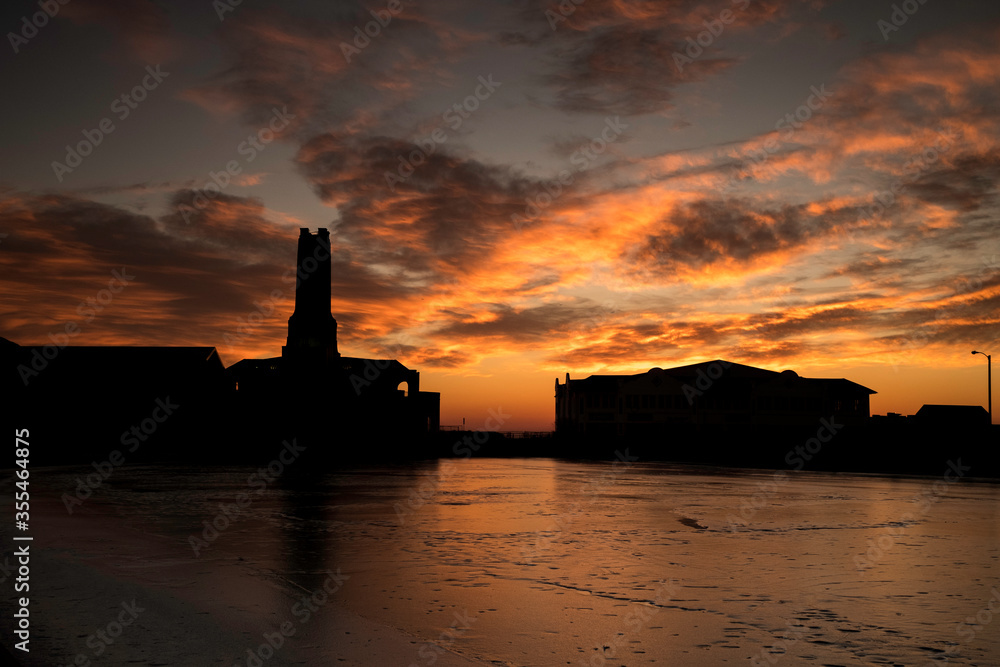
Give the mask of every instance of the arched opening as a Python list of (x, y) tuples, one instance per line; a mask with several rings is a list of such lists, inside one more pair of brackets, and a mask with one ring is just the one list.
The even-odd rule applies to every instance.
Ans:
[(397, 386), (397, 391), (402, 391), (402, 395), (405, 397), (409, 396), (409, 387), (408, 382), (404, 380), (400, 382)]

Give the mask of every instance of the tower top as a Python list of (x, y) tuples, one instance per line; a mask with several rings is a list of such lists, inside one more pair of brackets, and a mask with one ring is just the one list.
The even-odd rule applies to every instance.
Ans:
[(300, 228), (297, 253), (295, 304), (294, 311), (289, 319), (287, 342), (282, 355), (286, 356), (291, 352), (297, 356), (306, 355), (311, 358), (317, 354), (326, 359), (338, 356), (336, 322), (332, 315), (330, 303), (332, 274), (329, 229), (319, 228), (314, 235), (308, 228)]

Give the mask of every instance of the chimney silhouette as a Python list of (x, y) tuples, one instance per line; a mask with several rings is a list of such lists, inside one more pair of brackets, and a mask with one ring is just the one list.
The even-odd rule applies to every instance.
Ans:
[(332, 359), (340, 356), (337, 346), (337, 324), (331, 313), (331, 259), (329, 230), (321, 228), (313, 235), (308, 228), (301, 228), (297, 249), (295, 301), (294, 310), (288, 321), (288, 333), (286, 345), (282, 349), (282, 356), (293, 363), (313, 365), (324, 365)]

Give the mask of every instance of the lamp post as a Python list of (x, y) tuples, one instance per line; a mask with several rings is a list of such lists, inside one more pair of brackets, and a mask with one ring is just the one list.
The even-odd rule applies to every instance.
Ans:
[(981, 354), (987, 358), (988, 366), (988, 409), (990, 420), (990, 424), (992, 424), (992, 393), (991, 370), (991, 355), (978, 351), (972, 351), (972, 355)]

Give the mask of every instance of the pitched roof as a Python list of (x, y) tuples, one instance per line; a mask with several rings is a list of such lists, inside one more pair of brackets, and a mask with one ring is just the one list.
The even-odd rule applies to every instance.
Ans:
[[(159, 346), (68, 346), (60, 349), (59, 356), (73, 357), (75, 360), (91, 362), (110, 362), (139, 360), (153, 362), (216, 363), (222, 364), (215, 347)], [(30, 355), (32, 350), (43, 351), (46, 346), (21, 345), (17, 347)]]
[(793, 371), (787, 370), (780, 372), (717, 359), (666, 369), (656, 368), (640, 373), (628, 375), (596, 374), (580, 380), (570, 380), (579, 387), (591, 391), (614, 391), (621, 380), (638, 379), (650, 374), (660, 373), (681, 382), (691, 383), (701, 375), (713, 376), (710, 372), (715, 373), (715, 368), (722, 367), (722, 375), (717, 377), (766, 380), (771, 379), (778, 379), (784, 376), (798, 379), (809, 382), (821, 382), (840, 389), (875, 394), (873, 390), (843, 378), (802, 378)]
[[(9, 372), (23, 365), (31, 370), (30, 385), (34, 386), (37, 381), (44, 385), (67, 382), (67, 377), (75, 382), (106, 383), (115, 378), (139, 382), (152, 381), (154, 375), (161, 379), (174, 379), (222, 376), (224, 367), (215, 347), (95, 346), (67, 346), (61, 349), (54, 346), (12, 346), (2, 345), (0, 349), (3, 364)], [(38, 361), (39, 356), (44, 360), (44, 364)]]

